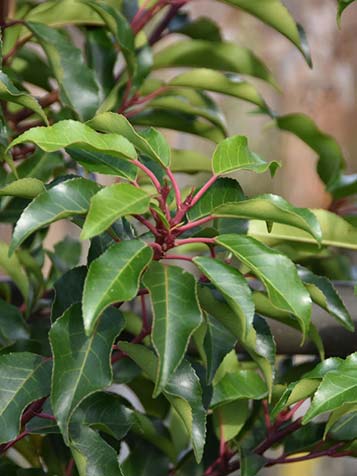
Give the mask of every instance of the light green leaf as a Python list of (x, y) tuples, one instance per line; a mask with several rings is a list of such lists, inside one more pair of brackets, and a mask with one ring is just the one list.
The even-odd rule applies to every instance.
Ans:
[(29, 294), (30, 285), (29, 280), (18, 258), (17, 254), (9, 255), (10, 252), (8, 244), (0, 241), (0, 268), (11, 278), (18, 288), (25, 299), (27, 299)]
[(217, 175), (222, 175), (231, 172), (241, 170), (250, 170), (259, 173), (263, 173), (269, 169), (272, 176), (274, 175), (279, 163), (275, 161), (268, 163), (263, 160), (254, 153), (251, 152), (248, 147), (248, 142), (246, 137), (237, 135), (228, 138), (222, 141), (217, 147), (214, 153), (212, 163), (213, 173)]
[(313, 301), (328, 312), (340, 323), (348, 330), (352, 332), (354, 331), (354, 325), (351, 317), (336, 289), (330, 281), (325, 277), (316, 275), (306, 268), (299, 266), (298, 271), (299, 276), (305, 284)]
[(30, 129), (19, 136), (8, 146), (8, 150), (16, 145), (26, 142), (32, 142), (46, 152), (53, 152), (68, 147), (75, 147), (88, 150), (102, 152), (124, 159), (131, 160), (135, 160), (137, 155), (133, 146), (126, 138), (116, 134), (100, 134), (85, 124), (71, 120), (63, 120), (49, 127), (36, 127)]
[(88, 123), (89, 126), (102, 132), (118, 134), (124, 136), (129, 141), (142, 153), (164, 166), (168, 166), (170, 161), (169, 150), (163, 137), (159, 132), (152, 129), (150, 132), (145, 135), (138, 133), (127, 119), (122, 115), (109, 112), (106, 112), (99, 114)]
[(31, 199), (35, 198), (38, 195), (46, 190), (44, 184), (39, 180), (35, 178), (23, 178), (18, 180), (11, 182), (0, 189), (0, 196), (10, 196), (21, 197)]
[(120, 312), (113, 307), (105, 312), (95, 332), (91, 337), (87, 337), (84, 331), (80, 304), (75, 304), (64, 313), (53, 325), (50, 331), (50, 338), (54, 360), (54, 366), (52, 380), (51, 402), (53, 411), (66, 443), (69, 439), (69, 423), (74, 411), (85, 398), (97, 391), (101, 390), (111, 384), (112, 374), (109, 358), (114, 340), (124, 327), (124, 320)]
[(235, 74), (224, 74), (220, 72), (204, 68), (201, 68), (188, 71), (177, 76), (170, 81), (168, 85), (192, 88), (201, 89), (223, 94), (247, 101), (258, 106), (264, 110), (268, 110), (268, 107), (264, 100), (255, 87), (251, 84), (245, 81), (239, 76)]
[(60, 90), (60, 94), (63, 104), (75, 111), (80, 120), (86, 120), (94, 116), (99, 106), (99, 87), (95, 79), (93, 71), (88, 67), (84, 61), (81, 51), (62, 33), (41, 23), (27, 22), (26, 24), (43, 48), (47, 56), (54, 75), (58, 83)]
[(10, 247), (10, 253), (13, 253), (16, 248), (29, 236), (34, 232), (39, 229), (61, 219), (76, 215), (83, 215), (88, 211), (90, 198), (99, 190), (99, 185), (92, 181), (81, 178), (76, 178), (59, 183), (36, 197), (24, 210), (17, 222), (13, 235)]
[(237, 400), (230, 403), (218, 407), (213, 410), (213, 421), (217, 438), (223, 437), (224, 441), (228, 441), (234, 438), (239, 434), (247, 420), (250, 412), (248, 400)]
[(322, 232), (318, 221), (314, 214), (309, 210), (305, 208), (297, 208), (292, 205), (281, 197), (276, 195), (268, 194), (263, 194), (247, 200), (235, 201), (235, 203), (225, 203), (213, 209), (212, 214), (215, 217), (257, 219), (269, 222), (281, 223), (295, 227), (304, 230), (316, 239), (319, 243), (322, 238)]
[(355, 440), (357, 436), (357, 404), (347, 404), (336, 410), (332, 413), (326, 425), (325, 434), (329, 433), (327, 434), (334, 440), (340, 441), (344, 441)]
[(197, 298), (196, 283), (194, 277), (180, 268), (173, 266), (166, 266), (156, 262), (151, 264), (143, 279), (144, 285), (148, 288), (151, 298), (153, 314), (152, 342), (158, 356), (158, 364), (154, 395), (157, 396), (166, 386), (171, 376), (179, 366), (185, 354), (191, 336), (201, 323), (202, 317)]
[(171, 165), (170, 165), (172, 172), (181, 172), (189, 174), (195, 174), (201, 172), (211, 172), (211, 159), (204, 155), (199, 152), (191, 150), (187, 150), (173, 149), (172, 154)]
[(312, 66), (311, 58), (309, 48), (307, 44), (305, 33), (302, 29), (301, 26), (296, 23), (281, 0), (220, 0), (226, 3), (242, 9), (253, 15), (272, 27), (289, 39), (301, 52), (310, 66)]
[[(202, 458), (205, 441), (206, 423), (206, 418), (205, 411), (202, 404), (202, 390), (197, 376), (189, 363), (184, 360), (174, 374), (172, 374), (169, 382), (164, 391), (165, 396), (180, 416), (191, 438), (196, 460), (199, 464)], [(120, 342), (118, 347), (128, 354), (132, 360), (137, 363), (153, 382), (155, 382), (157, 373), (158, 360), (153, 352), (143, 346)]]
[(34, 97), (25, 91), (21, 91), (15, 86), (7, 75), (0, 70), (0, 99), (8, 102), (12, 102), (31, 110), (36, 114), (40, 116), (43, 121), (48, 124), (47, 116), (38, 102)]
[(100, 234), (110, 227), (116, 220), (126, 215), (143, 214), (148, 211), (151, 197), (146, 192), (130, 184), (123, 183), (119, 183), (104, 188), (91, 198), (89, 210), (83, 228), (81, 235), (81, 239), (88, 239)]
[(115, 244), (91, 263), (86, 279), (83, 294), (83, 317), (86, 334), (89, 335), (93, 333), (99, 317), (104, 310), (112, 303), (123, 301), (127, 301), (135, 297), (137, 293), (139, 285), (139, 280), (142, 273), (151, 260), (153, 255), (152, 249), (140, 240), (130, 240)]
[(200, 270), (214, 285), (223, 295), (229, 305), (236, 315), (237, 321), (237, 325), (239, 328), (239, 338), (244, 341), (248, 334), (253, 323), (254, 313), (254, 304), (249, 286), (243, 275), (236, 269), (218, 260), (206, 257), (197, 257), (192, 260)]
[(298, 276), (295, 266), (287, 257), (269, 248), (252, 238), (241, 235), (222, 235), (216, 238), (217, 243), (230, 251), (259, 277), (265, 286), (272, 302), (277, 308), (290, 312), (298, 318), (304, 337), (308, 333), (311, 317), (311, 300), (309, 295)]
[(0, 356), (0, 443), (4, 443), (9, 441), (15, 439), (19, 432), (21, 415), (27, 406), (34, 401), (46, 396), (50, 391), (50, 382), (51, 362), (42, 358), (37, 355), (25, 352), (18, 352)]
[(215, 70), (250, 75), (264, 80), (275, 86), (275, 81), (271, 73), (265, 65), (249, 49), (241, 47), (232, 42), (216, 42), (201, 40), (182, 40), (166, 47), (159, 51), (154, 57), (154, 69), (173, 67), (184, 67), (207, 68)]
[[(341, 217), (333, 213), (326, 210), (312, 210), (320, 225), (322, 232), (322, 237), (321, 244), (325, 246), (331, 246), (352, 249), (357, 249), (357, 228), (351, 225)], [(249, 225), (249, 235), (250, 235), (272, 246), (285, 241), (289, 241), (305, 243), (315, 243), (315, 240), (306, 232), (287, 225), (279, 224), (274, 224), (270, 233), (267, 231), (265, 223), (261, 221), (252, 220)]]
[(12, 305), (1, 299), (0, 300), (0, 346), (7, 346), (12, 344), (17, 341), (28, 339), (30, 335), (29, 330), (20, 312), (16, 306)]

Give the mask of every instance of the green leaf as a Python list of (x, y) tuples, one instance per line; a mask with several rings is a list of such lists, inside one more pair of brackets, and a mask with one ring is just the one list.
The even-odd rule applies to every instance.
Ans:
[(202, 89), (223, 94), (247, 101), (258, 106), (264, 110), (269, 110), (269, 109), (266, 103), (255, 87), (251, 84), (245, 81), (239, 76), (235, 74), (224, 74), (220, 72), (204, 68), (190, 70), (173, 78), (168, 85), (200, 89)]
[(322, 238), (322, 232), (318, 221), (314, 214), (309, 210), (305, 208), (297, 208), (292, 205), (281, 197), (276, 195), (268, 194), (263, 194), (247, 200), (235, 201), (235, 203), (225, 203), (213, 209), (211, 214), (215, 217), (258, 219), (268, 222), (281, 223), (295, 227), (304, 230), (316, 239), (319, 243)]
[(241, 468), (241, 476), (256, 476), (259, 472), (265, 465), (268, 460), (263, 456), (253, 453), (249, 451), (249, 452), (241, 448), (240, 454)]
[(79, 266), (68, 271), (59, 278), (54, 285), (55, 297), (52, 306), (51, 317), (52, 323), (58, 318), (71, 306), (76, 303), (80, 303), (82, 299), (82, 295), (87, 269), (85, 266)]
[(241, 47), (231, 42), (216, 42), (200, 40), (182, 40), (166, 47), (159, 51), (154, 57), (154, 69), (165, 68), (188, 67), (203, 68), (207, 68), (215, 70), (250, 75), (264, 80), (276, 86), (275, 81), (271, 73), (265, 65), (249, 49)]
[(103, 152), (122, 159), (135, 160), (137, 155), (133, 146), (126, 138), (117, 134), (100, 134), (85, 124), (71, 120), (63, 120), (49, 127), (36, 127), (30, 129), (19, 136), (9, 145), (8, 150), (16, 145), (25, 142), (32, 142), (46, 152), (53, 152), (70, 146), (93, 151)]
[(126, 215), (143, 214), (148, 211), (151, 197), (147, 193), (131, 184), (119, 183), (104, 188), (92, 197), (88, 213), (81, 234), (81, 239), (88, 239), (100, 234), (106, 230), (118, 219)]
[(18, 352), (0, 356), (0, 443), (4, 443), (14, 439), (19, 434), (21, 416), (26, 407), (31, 403), (47, 395), (50, 391), (50, 382), (51, 362), (42, 358), (37, 355), (25, 352)]
[(168, 27), (170, 32), (179, 33), (187, 36), (194, 39), (199, 39), (212, 41), (219, 42), (222, 40), (220, 29), (218, 25), (211, 19), (207, 17), (199, 17), (193, 20), (185, 13), (178, 13), (174, 19), (170, 23)]
[(121, 470), (118, 460), (118, 456), (114, 449), (107, 443), (101, 437), (97, 432), (86, 426), (82, 425), (77, 425), (72, 427), (71, 440), (71, 447), (73, 456), (80, 476), (124, 476)]
[(199, 152), (191, 150), (187, 150), (173, 149), (172, 154), (171, 165), (170, 165), (172, 172), (181, 172), (189, 174), (195, 174), (201, 172), (211, 172), (211, 159), (204, 155)]
[(317, 416), (327, 412), (335, 410), (344, 404), (353, 403), (357, 403), (356, 393), (357, 387), (357, 372), (356, 368), (357, 360), (357, 354), (355, 353), (347, 357), (345, 361), (339, 366), (337, 370), (331, 370), (325, 375), (313, 398), (311, 405), (303, 419), (303, 424), (307, 423)]
[[(94, 129), (104, 132), (118, 134), (122, 135), (128, 140), (142, 153), (146, 155), (160, 164), (165, 166), (169, 165), (170, 158), (166, 147), (164, 147), (165, 140), (159, 132), (155, 131), (151, 132), (152, 140), (148, 140), (136, 131), (129, 121), (122, 115), (109, 112), (105, 112), (98, 115), (87, 123)], [(166, 152), (161, 156), (163, 150), (163, 146)]]
[(353, 174), (345, 175), (341, 174), (339, 177), (329, 189), (330, 193), (332, 194), (335, 199), (343, 198), (357, 193), (357, 174)]
[(18, 288), (25, 299), (27, 299), (29, 294), (30, 285), (29, 280), (22, 266), (16, 253), (11, 256), (9, 256), (10, 251), (9, 246), (5, 243), (0, 241), (0, 268), (8, 274)]
[[(180, 416), (191, 438), (196, 460), (199, 464), (202, 458), (205, 439), (205, 422), (206, 420), (205, 411), (202, 404), (202, 390), (197, 376), (191, 366), (187, 361), (182, 361), (181, 365), (171, 376), (170, 380), (163, 393)], [(128, 354), (143, 370), (153, 382), (155, 382), (157, 373), (158, 360), (153, 352), (143, 346), (120, 342), (118, 347)]]
[(356, 439), (357, 433), (357, 404), (346, 404), (334, 411), (331, 415), (326, 425), (325, 434), (327, 434), (335, 440), (342, 441), (347, 441)]
[(13, 235), (10, 247), (11, 254), (26, 238), (39, 229), (61, 219), (76, 215), (83, 215), (88, 211), (90, 198), (99, 190), (99, 185), (92, 181), (81, 178), (76, 178), (59, 183), (36, 197), (25, 209), (21, 215), (16, 225)]
[(197, 257), (192, 260), (200, 270), (215, 286), (223, 295), (229, 305), (236, 315), (237, 321), (237, 325), (239, 329), (239, 338), (244, 341), (248, 334), (253, 323), (254, 313), (254, 303), (252, 299), (251, 292), (247, 282), (243, 275), (236, 269), (218, 260), (206, 257)]
[(259, 277), (265, 286), (272, 302), (277, 308), (290, 312), (298, 318), (304, 337), (308, 333), (311, 317), (311, 300), (309, 295), (298, 276), (295, 266), (287, 257), (269, 248), (252, 238), (241, 235), (223, 235), (216, 238), (217, 243), (230, 251)]
[(39, 180), (35, 178), (24, 178), (11, 182), (0, 189), (0, 196), (10, 196), (21, 197), (30, 199), (34, 198), (42, 192), (45, 191), (45, 187), (43, 183)]
[(328, 190), (338, 178), (341, 170), (344, 166), (345, 162), (342, 151), (339, 145), (333, 137), (321, 131), (310, 117), (303, 114), (290, 114), (285, 116), (281, 116), (276, 119), (277, 126), (282, 130), (293, 133), (303, 141), (319, 155), (317, 170), (321, 178), (326, 185)]
[(184, 356), (191, 336), (201, 323), (202, 317), (197, 298), (196, 283), (192, 275), (175, 266), (166, 266), (156, 262), (151, 264), (143, 279), (144, 285), (148, 288), (151, 298), (153, 314), (152, 342), (158, 356), (157, 377), (156, 375), (154, 396), (156, 396), (166, 387), (172, 373), (176, 371)]
[(338, 0), (338, 7), (337, 20), (339, 27), (341, 23), (341, 18), (342, 14), (347, 7), (352, 4), (355, 0)]
[(293, 433), (284, 439), (284, 453), (295, 453), (306, 452), (312, 449), (323, 440), (324, 427), (324, 423), (314, 424), (312, 423), (307, 426), (298, 429)]
[[(350, 249), (357, 249), (357, 228), (351, 225), (341, 217), (333, 213), (326, 210), (312, 210), (320, 225), (322, 232), (322, 237), (321, 244), (325, 246), (331, 246)], [(264, 222), (252, 220), (249, 225), (249, 235), (272, 246), (285, 241), (290, 241), (304, 243), (315, 243), (315, 239), (304, 231), (287, 225), (279, 224), (274, 224), (270, 234), (267, 230)]]
[(69, 147), (65, 149), (71, 157), (81, 165), (89, 172), (118, 176), (119, 176), (132, 181), (136, 179), (137, 175), (137, 167), (127, 160), (121, 159), (112, 155), (90, 150), (78, 149)]
[(255, 370), (240, 370), (234, 373), (227, 373), (213, 388), (213, 393), (211, 403), (211, 407), (214, 408), (235, 401), (235, 400), (248, 399), (260, 400), (267, 396), (267, 386)]
[(354, 325), (351, 317), (336, 289), (330, 281), (325, 277), (316, 275), (306, 268), (299, 266), (298, 271), (299, 276), (305, 284), (313, 301), (328, 312), (330, 314), (349, 331), (354, 332)]
[(153, 255), (152, 249), (140, 240), (130, 240), (115, 244), (91, 263), (86, 279), (83, 294), (83, 317), (86, 334), (89, 335), (93, 333), (99, 317), (104, 310), (111, 304), (117, 302), (130, 300), (136, 296), (139, 286), (139, 280), (142, 273), (151, 260)]
[(212, 214), (213, 210), (218, 208), (225, 203), (238, 202), (245, 199), (243, 191), (237, 181), (231, 178), (219, 178), (205, 193), (195, 205), (191, 208), (187, 214), (187, 216), (190, 221), (194, 221), (208, 215)]
[(251, 152), (248, 147), (248, 142), (246, 137), (237, 135), (228, 138), (222, 141), (217, 147), (214, 153), (212, 163), (213, 173), (216, 175), (222, 175), (231, 172), (241, 170), (249, 170), (258, 173), (263, 173), (269, 169), (272, 176), (274, 175), (279, 163), (275, 161), (268, 163), (263, 160), (254, 153)]
[(99, 106), (99, 87), (95, 79), (93, 71), (85, 64), (80, 50), (74, 46), (72, 42), (62, 33), (41, 23), (27, 22), (26, 25), (36, 38), (43, 48), (48, 58), (51, 68), (60, 88), (60, 94), (63, 104), (75, 111), (80, 120), (86, 120), (94, 116)]
[(166, 476), (169, 472), (169, 459), (155, 448), (144, 444), (138, 444), (123, 463), (122, 466), (125, 476), (153, 476), (151, 475), (160, 476)]
[(21, 91), (15, 86), (7, 75), (0, 70), (0, 100), (5, 101), (12, 102), (19, 105), (31, 110), (36, 114), (40, 116), (43, 121), (48, 124), (47, 116), (36, 99), (25, 91)]
[(69, 438), (69, 423), (74, 411), (83, 400), (95, 392), (109, 386), (112, 380), (112, 373), (109, 358), (114, 340), (124, 327), (124, 320), (120, 312), (113, 308), (106, 310), (95, 332), (91, 337), (87, 337), (84, 331), (80, 304), (75, 304), (64, 313), (53, 325), (50, 331), (50, 338), (54, 360), (54, 366), (52, 380), (51, 400), (53, 412), (66, 442)]
[(215, 431), (217, 438), (223, 437), (224, 441), (229, 441), (237, 436), (245, 425), (250, 413), (248, 400), (237, 400), (230, 403), (218, 407), (213, 410), (213, 416)]
[(238, 7), (253, 15), (272, 27), (289, 39), (301, 52), (309, 65), (312, 66), (310, 52), (306, 40), (305, 32), (302, 30), (301, 26), (296, 23), (281, 0), (220, 0), (226, 3)]
[(29, 338), (29, 330), (18, 308), (13, 305), (8, 303), (0, 298), (0, 344), (3, 346), (7, 346), (12, 344), (17, 341), (20, 341)]

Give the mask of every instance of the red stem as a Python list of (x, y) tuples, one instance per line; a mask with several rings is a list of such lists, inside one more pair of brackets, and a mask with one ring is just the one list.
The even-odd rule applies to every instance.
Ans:
[(160, 235), (154, 225), (146, 219), (140, 215), (133, 215), (135, 219), (136, 219), (150, 230), (154, 236), (158, 237)]
[(71, 458), (66, 468), (65, 472), (65, 476), (72, 476), (74, 467), (74, 460), (75, 459)]
[(210, 245), (215, 245), (215, 239), (213, 238), (208, 238), (199, 237), (195, 238), (179, 239), (175, 240), (175, 246), (179, 246), (183, 245), (188, 244), (200, 243)]
[(305, 461), (325, 456), (338, 457), (342, 456), (346, 456), (346, 453), (352, 454), (351, 452), (335, 453), (336, 450), (344, 445), (346, 443), (341, 442), (327, 449), (320, 451), (316, 452), (312, 452), (306, 455), (295, 457), (290, 458), (285, 456), (284, 455), (278, 458), (274, 459), (269, 459), (266, 467), (272, 466), (278, 464), (284, 464)]
[(217, 179), (218, 177), (217, 175), (213, 175), (206, 183), (206, 184), (202, 186), (202, 187), (198, 192), (193, 198), (189, 207), (190, 208), (192, 208), (200, 199), (206, 192), (214, 183)]
[(133, 160), (132, 163), (142, 170), (150, 179), (157, 190), (160, 195), (161, 193), (161, 185), (160, 183), (153, 172), (147, 167), (138, 160)]
[(55, 417), (52, 415), (45, 413), (37, 413), (35, 416), (39, 418), (45, 419), (53, 421), (57, 422), (55, 421), (57, 421)]
[(185, 261), (192, 262), (193, 258), (188, 256), (182, 255), (166, 255), (161, 259), (177, 260), (181, 260)]
[(142, 316), (143, 324), (143, 330), (147, 331), (149, 327), (148, 320), (146, 305), (145, 295), (141, 295), (140, 297), (141, 305)]
[(174, 190), (176, 201), (177, 208), (180, 210), (182, 207), (182, 201), (181, 192), (178, 184), (174, 175), (170, 169), (171, 168), (167, 168), (166, 171), (167, 175), (169, 178), (172, 184)]
[(179, 227), (176, 231), (182, 233), (185, 231), (186, 231), (201, 225), (213, 220), (215, 218), (212, 216), (208, 216), (203, 218), (202, 218)]

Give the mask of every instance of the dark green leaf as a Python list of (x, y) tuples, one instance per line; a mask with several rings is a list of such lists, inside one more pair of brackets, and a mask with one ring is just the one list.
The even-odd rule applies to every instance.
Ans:
[(52, 306), (51, 319), (53, 322), (59, 317), (72, 305), (76, 303), (80, 303), (82, 299), (82, 295), (87, 269), (85, 266), (79, 266), (68, 271), (54, 284), (55, 296)]
[(29, 339), (29, 330), (22, 316), (17, 307), (4, 301), (5, 300), (0, 299), (0, 343), (3, 347), (11, 344), (19, 340)]
[(115, 244), (111, 247), (98, 258), (92, 262), (89, 268), (85, 283), (83, 294), (83, 314), (84, 324), (87, 335), (92, 333), (101, 314), (110, 304), (117, 302), (130, 300), (136, 296), (139, 286), (139, 280), (142, 273), (153, 257), (152, 249), (140, 240), (130, 240)]
[(207, 17), (200, 17), (196, 19), (192, 20), (187, 13), (178, 13), (171, 21), (168, 27), (170, 32), (179, 33), (187, 36), (194, 39), (208, 40), (209, 41), (220, 42), (222, 39), (220, 29), (218, 25), (211, 19)]
[(158, 355), (158, 364), (155, 390), (154, 395), (158, 395), (167, 385), (172, 374), (177, 369), (183, 358), (191, 336), (201, 323), (202, 318), (197, 298), (196, 283), (193, 276), (180, 268), (172, 266), (166, 266), (156, 262), (151, 264), (143, 279), (145, 287), (149, 289), (153, 310), (153, 322), (152, 339), (153, 345)]
[(90, 198), (101, 188), (94, 182), (81, 178), (74, 178), (55, 185), (47, 191), (43, 192), (34, 199), (26, 208), (23, 212), (17, 223), (14, 231), (10, 248), (11, 253), (30, 235), (41, 228), (61, 219), (76, 215), (83, 215), (88, 211)]
[(18, 434), (20, 426), (20, 420), (22, 413), (29, 404), (49, 394), (50, 390), (50, 382), (51, 362), (42, 358), (38, 355), (27, 353), (18, 352), (0, 356), (0, 444), (14, 439)]
[(324, 424), (315, 424), (311, 423), (304, 427), (298, 429), (293, 433), (288, 436), (284, 441), (284, 452), (288, 454), (289, 453), (296, 453), (305, 452), (310, 450), (319, 443), (323, 440), (324, 428)]
[(84, 331), (80, 304), (73, 304), (53, 325), (50, 332), (50, 338), (54, 359), (54, 365), (52, 383), (51, 399), (53, 411), (65, 440), (68, 442), (69, 434), (69, 425), (71, 417), (78, 406), (85, 398), (97, 391), (101, 390), (110, 385), (112, 378), (112, 373), (109, 361), (112, 345), (116, 336), (120, 333), (124, 325), (124, 320), (120, 312), (113, 308), (106, 310), (95, 332), (91, 337), (87, 337)]
[(347, 196), (353, 195), (357, 193), (357, 174), (345, 175), (341, 174), (334, 183), (329, 189), (335, 199), (343, 198)]
[(130, 454), (127, 459), (123, 462), (122, 467), (125, 476), (166, 476), (169, 472), (169, 459), (155, 448), (144, 444), (139, 444)]
[(251, 452), (246, 451), (242, 448), (240, 452), (241, 470), (241, 476), (256, 476), (259, 472), (265, 465), (267, 461), (265, 457)]
[(342, 13), (343, 13), (345, 9), (355, 1), (356, 0), (338, 0), (338, 7), (337, 20), (340, 27)]

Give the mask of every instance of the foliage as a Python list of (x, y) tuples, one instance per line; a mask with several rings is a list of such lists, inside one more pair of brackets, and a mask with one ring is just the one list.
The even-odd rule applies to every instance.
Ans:
[[(217, 23), (204, 17), (194, 20), (182, 9), (189, 0), (126, 1), (52, 0), (41, 3), (20, 1), (12, 18), (1, 17), (2, 44), (0, 153), (2, 157), (0, 221), (13, 225), (11, 244), (0, 243), (0, 265), (9, 278), (0, 285), (0, 469), (6, 475), (95, 476), (169, 475), (226, 476), (240, 468), (243, 476), (257, 474), (262, 467), (324, 456), (356, 456), (357, 355), (324, 359), (323, 343), (311, 319), (313, 302), (328, 312), (338, 324), (353, 332), (353, 320), (330, 280), (313, 272), (320, 256), (334, 258), (336, 248), (356, 249), (356, 230), (351, 223), (329, 211), (296, 208), (281, 197), (269, 194), (247, 198), (237, 180), (226, 175), (242, 170), (273, 175), (280, 163), (268, 162), (250, 150), (246, 136), (227, 137), (224, 118), (212, 92), (247, 101), (283, 131), (294, 133), (318, 154), (318, 173), (335, 200), (333, 209), (341, 211), (357, 191), (357, 178), (343, 175), (344, 159), (340, 146), (303, 114), (275, 115), (254, 85), (240, 76), (251, 76), (276, 87), (276, 80), (263, 61), (251, 51), (226, 40)], [(242, 9), (283, 34), (311, 65), (305, 34), (280, 0), (224, 0), (233, 8)], [(312, 340), (321, 358), (301, 367), (278, 355), (268, 321), (276, 320), (300, 332), (302, 341)], [(153, 127), (197, 135), (216, 144), (212, 159), (191, 150), (172, 150), (163, 133)], [(68, 237), (47, 251), (44, 242), (50, 225), (65, 218), (81, 229), (80, 239), (90, 244), (85, 259), (79, 241)], [(195, 188), (182, 187), (182, 174), (198, 174)], [(276, 446), (284, 448), (281, 457), (268, 458), (265, 451)], [(297, 410), (311, 397), (312, 403), (303, 417), (296, 417)], [(161, 70), (174, 67), (174, 76), (164, 82)], [(174, 33), (173, 41), (158, 49), (155, 45)], [(350, 2), (340, 0), (339, 15)]]

